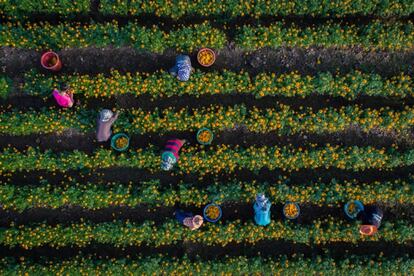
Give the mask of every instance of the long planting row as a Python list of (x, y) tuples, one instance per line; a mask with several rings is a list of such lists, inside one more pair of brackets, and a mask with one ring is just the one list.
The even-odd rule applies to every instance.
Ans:
[(90, 10), (90, 0), (25, 0), (0, 0), (0, 13), (11, 19), (15, 19), (20, 20), (27, 17), (34, 13), (42, 13), (57, 14), (66, 16), (74, 13), (78, 13), (87, 14)]
[(340, 242), (357, 243), (363, 241), (378, 241), (393, 242), (397, 244), (406, 244), (414, 240), (414, 227), (407, 221), (399, 221), (394, 223), (384, 222), (377, 236), (365, 237), (359, 234), (357, 223), (348, 223), (338, 219), (326, 218), (327, 219), (316, 220), (309, 226), (298, 225), (289, 221), (273, 221), (266, 227), (258, 227), (252, 222), (242, 223), (238, 220), (225, 224), (207, 224), (198, 231), (190, 231), (176, 221), (168, 220), (162, 225), (156, 226), (154, 222), (148, 221), (141, 224), (117, 221), (105, 223), (91, 224), (86, 222), (65, 226), (58, 224), (53, 226), (44, 224), (24, 225), (0, 229), (0, 244), (10, 247), (18, 246), (27, 249), (46, 245), (52, 247), (58, 248), (66, 246), (75, 246), (84, 247), (94, 243), (110, 244), (116, 247), (145, 245), (157, 247), (165, 245), (169, 245), (184, 241), (201, 243), (205, 245), (216, 245), (225, 246), (232, 242), (253, 244), (263, 240), (281, 240), (307, 244), (313, 244), (317, 245), (332, 242)]
[(45, 274), (56, 275), (60, 274), (71, 275), (124, 275), (128, 274), (137, 275), (185, 275), (191, 273), (199, 275), (290, 275), (298, 274), (307, 275), (377, 275), (385, 274), (390, 275), (409, 275), (414, 273), (414, 261), (409, 258), (382, 258), (377, 261), (371, 260), (371, 258), (348, 255), (339, 261), (329, 258), (323, 258), (309, 259), (301, 257), (293, 258), (284, 257), (269, 259), (257, 257), (249, 258), (241, 256), (212, 261), (191, 260), (186, 257), (179, 260), (163, 256), (121, 260), (98, 260), (83, 256), (79, 256), (73, 260), (56, 262), (39, 263), (29, 260), (17, 262), (11, 259), (0, 259), (0, 273), (4, 275), (38, 275)]
[[(402, 111), (395, 111), (389, 108), (371, 109), (364, 109), (358, 106), (348, 106), (337, 109), (333, 108), (324, 108), (315, 112), (310, 108), (304, 108), (298, 112), (288, 106), (280, 104), (278, 109), (259, 109), (255, 107), (248, 110), (244, 105), (231, 107), (215, 106), (206, 107), (198, 109), (184, 108), (177, 111), (172, 106), (161, 111), (157, 108), (153, 111), (145, 111), (141, 109), (135, 109), (121, 110), (121, 114), (114, 126), (115, 132), (124, 132), (144, 134), (153, 132), (162, 133), (174, 131), (196, 130), (202, 127), (210, 127), (213, 131), (243, 127), (252, 132), (263, 133), (275, 131), (281, 135), (287, 135), (299, 133), (332, 133), (344, 130), (353, 125), (357, 125), (363, 130), (368, 131), (373, 129), (385, 131), (394, 131), (398, 133), (412, 127), (414, 120), (414, 108), (408, 106)], [(0, 134), (15, 135), (24, 135), (38, 133), (62, 132), (71, 128), (75, 128), (83, 132), (95, 131), (98, 111), (79, 108), (75, 110), (49, 110), (45, 108), (40, 111), (6, 111), (0, 112)]]
[(279, 258), (269, 259), (257, 257), (249, 258), (241, 256), (211, 261), (191, 260), (185, 257), (178, 260), (174, 258), (162, 256), (154, 257), (141, 257), (137, 259), (105, 260), (97, 260), (90, 257), (80, 256), (68, 261), (57, 261), (41, 263), (25, 259), (18, 261), (8, 258), (0, 259), (0, 275), (57, 275), (61, 274), (68, 275), (183, 275), (191, 273), (199, 275), (280, 275), (292, 275), (296, 274), (311, 275), (319, 274), (324, 275), (379, 275), (383, 274), (390, 275), (410, 275), (414, 273), (414, 260), (407, 258), (381, 258), (377, 261), (371, 260), (371, 258), (348, 255), (339, 261), (329, 258), (308, 259), (303, 257), (289, 258), (284, 256)]
[[(209, 47), (217, 49), (223, 49), (227, 42), (226, 33), (222, 30), (213, 28), (207, 23), (184, 27), (167, 33), (156, 27), (149, 28), (143, 27), (135, 23), (130, 23), (120, 27), (116, 21), (111, 23), (86, 25), (76, 24), (68, 24), (52, 25), (45, 23), (23, 25), (19, 23), (13, 24), (11, 23), (0, 25), (0, 30), (2, 34), (0, 38), (0, 46), (7, 46), (42, 50), (51, 48), (56, 50), (64, 48), (93, 46), (98, 47), (103, 47), (111, 45), (116, 47), (129, 46), (154, 52), (162, 52), (170, 48), (180, 51), (193, 51), (201, 47)], [(237, 47), (250, 50), (266, 47), (295, 46), (299, 47), (322, 46), (349, 47), (358, 46), (367, 49), (408, 50), (414, 46), (414, 24), (410, 21), (406, 23), (397, 22), (389, 23), (383, 23), (379, 21), (374, 21), (365, 25), (343, 24), (328, 22), (326, 24), (303, 27), (295, 25), (286, 25), (282, 22), (275, 23), (268, 27), (261, 27), (245, 26), (236, 28), (235, 43)]]
[[(209, 174), (232, 173), (242, 168), (257, 172), (264, 167), (271, 170), (280, 169), (290, 172), (302, 169), (333, 168), (361, 171), (368, 169), (386, 170), (404, 166), (410, 166), (414, 164), (414, 150), (409, 150), (402, 153), (397, 152), (393, 149), (377, 149), (370, 147), (343, 147), (327, 145), (327, 147), (305, 150), (288, 146), (282, 147), (267, 147), (231, 148), (223, 144), (206, 151), (198, 147), (185, 147), (180, 155), (180, 160), (176, 173), (185, 175), (197, 172), (201, 176)], [(144, 150), (140, 149), (135, 151), (131, 150), (127, 153), (119, 155), (110, 150), (100, 148), (91, 154), (76, 151), (70, 152), (54, 153), (50, 150), (43, 152), (33, 148), (23, 151), (10, 148), (4, 149), (0, 154), (1, 173), (25, 172), (41, 170), (66, 172), (70, 170), (83, 169), (100, 169), (116, 167), (147, 169), (151, 172), (160, 172), (160, 150), (152, 146)]]
[(275, 183), (264, 183), (235, 181), (227, 183), (213, 183), (204, 188), (197, 187), (191, 184), (181, 184), (176, 187), (161, 187), (160, 182), (155, 180), (133, 184), (105, 183), (96, 184), (88, 183), (69, 183), (57, 186), (46, 183), (36, 186), (25, 186), (6, 184), (0, 186), (0, 200), (2, 209), (21, 212), (33, 208), (50, 208), (55, 209), (67, 206), (77, 206), (91, 210), (115, 206), (122, 206), (135, 207), (142, 204), (152, 206), (167, 206), (172, 207), (177, 204), (201, 207), (213, 201), (221, 204), (226, 203), (253, 203), (252, 195), (263, 192), (267, 195), (273, 203), (289, 201), (319, 205), (342, 206), (343, 202), (352, 199), (362, 200), (366, 204), (378, 202), (396, 204), (414, 204), (414, 192), (411, 178), (409, 181), (397, 180), (386, 182), (363, 183), (363, 185), (355, 181), (346, 181), (342, 183), (333, 180), (329, 183), (316, 182), (299, 185), (289, 185), (289, 179), (281, 179)]
[[(160, 98), (178, 95), (192, 95), (196, 96), (220, 94), (251, 94), (258, 98), (269, 96), (302, 97), (314, 95), (320, 95), (345, 98), (351, 100), (364, 96), (395, 97), (399, 98), (414, 97), (414, 84), (411, 76), (403, 74), (387, 79), (375, 74), (370, 74), (354, 71), (345, 75), (321, 72), (314, 76), (308, 75), (301, 75), (296, 72), (287, 73), (278, 75), (274, 74), (263, 73), (253, 77), (246, 72), (236, 73), (230, 71), (206, 73), (197, 70), (187, 83), (177, 83), (176, 79), (164, 71), (152, 74), (134, 73), (121, 74), (117, 71), (112, 71), (110, 76), (99, 74), (94, 76), (74, 74), (50, 76), (33, 70), (25, 74), (23, 81), (24, 82), (23, 91), (30, 95), (49, 97), (52, 90), (59, 87), (59, 83), (68, 83), (74, 90), (76, 95), (80, 94), (87, 98), (107, 97), (129, 93), (137, 96), (142, 95), (150, 95), (155, 98)], [(1, 78), (0, 95), (8, 95), (12, 90), (9, 80)]]
[[(257, 18), (261, 16), (287, 16), (291, 15), (328, 16), (342, 17), (352, 15), (397, 16), (407, 16), (414, 12), (414, 5), (412, 1), (408, 0), (384, 1), (366, 0), (368, 1), (353, 1), (352, 4), (345, 4), (340, 0), (331, 1), (323, 0), (315, 0), (303, 2), (299, 0), (291, 1), (286, 0), (270, 1), (261, 0), (257, 1), (238, 1), (234, 0), (218, 1), (205, 1), (199, 0), (190, 2), (182, 0), (176, 1), (131, 0), (100, 0), (99, 11), (106, 15), (133, 15), (138, 16), (144, 14), (153, 14), (157, 16), (168, 17), (174, 19), (178, 19), (187, 16), (220, 16), (224, 14), (227, 18), (249, 15)], [(57, 14), (66, 16), (75, 13), (87, 14), (90, 10), (90, 0), (78, 0), (74, 1), (60, 0), (2, 0), (0, 3), (0, 8), (5, 15), (14, 18), (20, 18), (35, 13)]]
[(325, 0), (316, 0), (306, 1), (296, 0), (292, 1), (284, 0), (268, 1), (264, 0), (252, 1), (243, 1), (231, 0), (221, 1), (217, 0), (213, 1), (205, 1), (201, 0), (191, 1), (180, 0), (174, 1), (128, 0), (100, 0), (100, 11), (105, 14), (110, 15), (116, 14), (119, 15), (139, 15), (147, 13), (154, 14), (158, 16), (169, 17), (176, 19), (186, 16), (219, 16), (224, 14), (225, 17), (235, 17), (249, 15), (257, 18), (261, 16), (286, 16), (290, 15), (331, 16), (340, 17), (350, 15), (359, 15), (400, 16), (409, 15), (414, 12), (414, 4), (408, 0), (399, 0), (390, 2), (386, 1), (353, 1), (352, 4), (345, 4), (340, 0), (329, 1)]

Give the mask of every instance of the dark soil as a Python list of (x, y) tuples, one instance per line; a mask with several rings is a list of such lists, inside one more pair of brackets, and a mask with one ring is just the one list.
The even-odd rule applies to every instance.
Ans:
[[(216, 51), (217, 57), (216, 63), (209, 68), (203, 68), (204, 71), (225, 70), (239, 71), (244, 70), (254, 75), (261, 72), (268, 72), (283, 73), (293, 71), (297, 71), (302, 74), (314, 74), (318, 72), (334, 72), (346, 73), (356, 69), (367, 72), (375, 72), (385, 77), (389, 77), (402, 73), (413, 75), (414, 51), (399, 52), (395, 51), (390, 52), (384, 51), (366, 51), (357, 47), (348, 49), (316, 47), (304, 48), (281, 47), (274, 49), (265, 48), (257, 51), (247, 52), (231, 47)], [(166, 70), (174, 64), (176, 52), (168, 50), (163, 54), (150, 53), (126, 47), (118, 48), (91, 48), (67, 49), (58, 52), (63, 64), (62, 73), (76, 72), (92, 74), (101, 73), (109, 73), (112, 68), (124, 73), (140, 71), (145, 72), (152, 72), (162, 69)], [(0, 64), (2, 72), (10, 76), (21, 74), (25, 71), (34, 68), (41, 70), (40, 61), (41, 53), (31, 50), (16, 49), (8, 47), (0, 47)], [(194, 62), (193, 62), (193, 67), (202, 68)], [(195, 60), (196, 53), (192, 53), (191, 58)]]
[(98, 169), (93, 171), (83, 170), (79, 170), (69, 171), (65, 173), (42, 170), (26, 172), (18, 172), (0, 175), (0, 183), (12, 183), (16, 185), (26, 185), (31, 184), (36, 185), (42, 179), (56, 185), (67, 182), (69, 177), (80, 182), (103, 183), (113, 182), (118, 183), (137, 183), (137, 181), (145, 181), (158, 179), (163, 186), (177, 185), (182, 182), (187, 183), (193, 183), (197, 187), (204, 187), (214, 181), (227, 183), (232, 180), (267, 182), (273, 183), (278, 181), (280, 177), (288, 177), (290, 180), (289, 184), (294, 185), (315, 182), (313, 181), (325, 182), (329, 182), (333, 179), (340, 181), (347, 181), (356, 180), (361, 185), (378, 181), (389, 181), (397, 179), (406, 180), (410, 180), (414, 172), (414, 166), (404, 166), (389, 170), (369, 169), (360, 171), (344, 170), (335, 168), (301, 169), (297, 171), (289, 172), (277, 169), (277, 170), (262, 169), (256, 172), (245, 169), (238, 170), (230, 174), (222, 173), (218, 175), (208, 175), (201, 177), (197, 174), (178, 175), (174, 172), (161, 172), (153, 173), (144, 169), (115, 167), (104, 169)]
[[(356, 127), (350, 127), (348, 130), (334, 133), (329, 133), (321, 134), (311, 133), (279, 136), (276, 132), (262, 133), (255, 133), (243, 128), (221, 131), (216, 133), (212, 145), (220, 145), (241, 146), (245, 147), (254, 146), (286, 146), (291, 145), (295, 147), (300, 147), (304, 149), (310, 149), (316, 147), (325, 147), (326, 144), (344, 146), (344, 147), (353, 146), (365, 147), (370, 146), (377, 148), (387, 148), (397, 145), (398, 147), (397, 151), (403, 152), (414, 147), (413, 143), (414, 139), (391, 133), (384, 133), (372, 131), (367, 133)], [(61, 134), (35, 134), (18, 136), (8, 135), (0, 135), (0, 149), (9, 147), (13, 147), (21, 150), (25, 150), (29, 147), (37, 147), (42, 150), (51, 150), (55, 152), (79, 150), (92, 153), (102, 146), (109, 149), (111, 142), (99, 143), (95, 140), (95, 133), (89, 133), (85, 134), (69, 131)], [(135, 134), (130, 135), (130, 148), (145, 148), (152, 144), (162, 149), (170, 137), (179, 137), (185, 139), (191, 144), (196, 144), (196, 131), (175, 131), (163, 134), (151, 133), (141, 135)]]
[[(355, 100), (349, 100), (339, 97), (322, 96), (315, 94), (304, 98), (296, 97), (270, 96), (255, 99), (254, 95), (235, 93), (233, 94), (222, 94), (197, 96), (187, 95), (177, 95), (166, 98), (153, 98), (149, 95), (145, 95), (135, 96), (131, 94), (127, 95), (120, 95), (115, 97), (87, 98), (82, 95), (76, 96), (75, 100), (88, 109), (112, 108), (116, 107), (121, 108), (139, 108), (145, 110), (151, 111), (156, 108), (163, 109), (172, 107), (177, 110), (185, 108), (198, 108), (207, 107), (211, 105), (216, 105), (232, 107), (235, 105), (244, 105), (248, 108), (256, 107), (264, 109), (267, 108), (278, 108), (280, 104), (287, 105), (295, 110), (301, 110), (305, 107), (309, 107), (316, 111), (326, 108), (338, 108), (351, 105), (359, 105), (364, 108), (380, 109), (378, 108), (388, 107), (394, 110), (403, 111), (405, 106), (414, 106), (414, 98), (408, 98), (404, 99), (380, 97), (362, 96)], [(16, 94), (6, 99), (0, 99), (0, 105), (3, 110), (12, 109), (25, 110), (34, 109), (38, 110), (47, 107), (58, 107), (55, 101), (51, 96), (47, 100), (34, 96)]]
[[(119, 206), (108, 207), (95, 210), (86, 209), (78, 206), (69, 206), (57, 209), (43, 208), (34, 208), (21, 212), (5, 210), (0, 208), (0, 227), (9, 227), (12, 223), (15, 225), (21, 225), (44, 222), (50, 225), (62, 224), (66, 225), (83, 220), (89, 221), (94, 223), (109, 222), (116, 220), (127, 220), (140, 223), (149, 220), (154, 221), (159, 224), (165, 222), (166, 219), (173, 218), (175, 207), (154, 207), (146, 205), (140, 205), (135, 207)], [(313, 204), (302, 203), (300, 206), (301, 210), (301, 215), (293, 221), (299, 224), (312, 224), (314, 220), (321, 219), (329, 216), (346, 219), (342, 207), (331, 207), (325, 206), (321, 207)], [(243, 222), (252, 221), (254, 214), (252, 204), (228, 202), (222, 204), (223, 215), (220, 221), (224, 223), (238, 219)], [(414, 220), (414, 206), (410, 205), (393, 205), (378, 203), (377, 205), (384, 211), (384, 221), (410, 220)], [(273, 204), (271, 210), (272, 220), (283, 220), (285, 219), (282, 213), (283, 204)], [(193, 212), (195, 214), (202, 214), (203, 209), (193, 206), (180, 206), (179, 208)]]
[(160, 254), (181, 257), (185, 254), (191, 259), (197, 259), (199, 258), (209, 260), (220, 259), (230, 256), (293, 256), (304, 255), (304, 257), (328, 256), (340, 260), (345, 256), (353, 255), (374, 256), (394, 257), (407, 255), (414, 256), (414, 250), (412, 242), (406, 245), (404, 245), (381, 241), (371, 242), (367, 241), (356, 244), (340, 242), (335, 242), (317, 246), (313, 246), (285, 241), (264, 240), (253, 244), (241, 244), (231, 243), (225, 246), (209, 246), (198, 243), (181, 242), (175, 245), (158, 247), (158, 248), (143, 246), (116, 247), (109, 245), (95, 243), (84, 248), (74, 247), (65, 247), (57, 249), (47, 246), (26, 250), (16, 247), (17, 248), (0, 247), (0, 257), (12, 257), (16, 258), (25, 257), (29, 257), (37, 261), (42, 261), (45, 257), (50, 258), (56, 258), (60, 260), (72, 258), (80, 254), (87, 255), (91, 255), (98, 258), (115, 258), (136, 257), (142, 255), (151, 255)]

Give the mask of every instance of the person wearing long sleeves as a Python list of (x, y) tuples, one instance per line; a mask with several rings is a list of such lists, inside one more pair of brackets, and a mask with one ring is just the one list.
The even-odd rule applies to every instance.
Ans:
[(190, 57), (186, 55), (178, 55), (176, 58), (176, 62), (175, 66), (170, 69), (169, 71), (171, 75), (176, 76), (179, 81), (188, 81), (193, 70), (191, 63)]
[(168, 140), (163, 153), (162, 152), (161, 161), (161, 167), (164, 171), (168, 171), (172, 169), (174, 165), (178, 162), (179, 158), (179, 151), (182, 147), (184, 145), (185, 141), (184, 139), (171, 139), (169, 140)]
[(113, 124), (117, 119), (119, 114), (119, 112), (118, 111), (115, 115), (111, 110), (105, 109), (103, 109), (99, 114), (97, 121), (97, 130), (96, 137), (98, 142), (103, 142), (107, 141), (110, 137), (112, 133), (111, 128)]
[(254, 219), (256, 223), (257, 224), (261, 226), (265, 226), (271, 223), (270, 212), (271, 204), (264, 194), (259, 194), (256, 196), (256, 200), (254, 204)]

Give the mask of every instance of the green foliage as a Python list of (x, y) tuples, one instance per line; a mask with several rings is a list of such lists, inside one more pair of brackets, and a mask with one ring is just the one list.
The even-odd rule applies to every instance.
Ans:
[[(410, 128), (414, 123), (414, 108), (407, 106), (401, 111), (397, 111), (390, 108), (370, 109), (363, 109), (357, 105), (338, 108), (324, 108), (314, 111), (310, 108), (303, 108), (298, 111), (289, 106), (280, 104), (274, 108), (259, 109), (255, 107), (248, 110), (244, 105), (230, 107), (212, 106), (195, 109), (190, 107), (177, 110), (173, 107), (165, 108), (161, 111), (157, 108), (153, 111), (138, 109), (121, 110), (122, 114), (114, 125), (114, 132), (121, 132), (127, 129), (129, 133), (164, 133), (174, 131), (196, 131), (202, 127), (207, 127), (215, 131), (234, 129), (237, 126), (244, 126), (247, 130), (257, 133), (267, 133), (274, 131), (280, 135), (286, 135), (300, 133), (333, 133), (349, 129), (352, 126), (356, 126), (365, 131), (380, 130), (386, 133), (392, 131), (397, 134)], [(75, 128), (79, 131), (84, 133), (94, 131), (96, 127), (96, 116), (99, 112), (79, 107), (73, 110), (49, 110), (45, 108), (40, 111), (8, 111), (0, 112), (0, 133), (12, 135), (23, 135), (35, 133), (50, 133), (54, 132), (61, 133), (71, 128)]]
[[(180, 51), (192, 52), (202, 47), (221, 49), (225, 47), (227, 41), (225, 33), (212, 27), (207, 23), (197, 25), (182, 27), (167, 33), (154, 26), (150, 29), (140, 26), (135, 23), (129, 23), (125, 26), (118, 26), (117, 22), (86, 25), (64, 24), (52, 25), (48, 23), (30, 24), (23, 25), (19, 23), (13, 24), (1, 25), (0, 30), (3, 34), (0, 38), (0, 46), (6, 46), (35, 49), (39, 50), (51, 48), (55, 50), (65, 48), (94, 46), (98, 47), (113, 46), (119, 47), (128, 46), (155, 52), (162, 52), (170, 48)], [(414, 44), (414, 23), (408, 22), (384, 23), (380, 21), (373, 21), (365, 25), (359, 24), (340, 23), (328, 22), (322, 25), (315, 25), (304, 27), (293, 25), (286, 26), (282, 21), (267, 27), (259, 27), (245, 26), (236, 28), (236, 44), (240, 49), (251, 50), (265, 47), (296, 46), (301, 47), (320, 46), (351, 47), (358, 46), (368, 49), (395, 50), (407, 50), (412, 48)]]
[(66, 246), (74, 246), (85, 247), (95, 242), (111, 245), (117, 247), (147, 245), (157, 247), (164, 245), (171, 245), (184, 241), (202, 243), (206, 245), (216, 245), (225, 246), (232, 242), (254, 244), (262, 240), (278, 240), (289, 241), (311, 245), (326, 244), (332, 242), (346, 242), (355, 244), (362, 241), (382, 241), (393, 242), (397, 244), (407, 244), (414, 239), (414, 227), (406, 221), (398, 221), (394, 223), (387, 222), (382, 225), (376, 236), (366, 236), (360, 235), (357, 222), (352, 224), (331, 217), (313, 221), (311, 225), (300, 225), (287, 221), (273, 221), (266, 227), (258, 227), (252, 221), (243, 223), (238, 220), (223, 224), (206, 224), (197, 231), (192, 231), (176, 221), (168, 220), (160, 226), (151, 221), (147, 221), (141, 224), (129, 222), (122, 222), (118, 221), (94, 224), (85, 222), (65, 226), (60, 224), (54, 225), (37, 224), (4, 228), (0, 228), (0, 244), (10, 247), (18, 246), (27, 249), (46, 245), (52, 247), (58, 248)]
[(0, 76), (0, 98), (4, 99), (8, 97), (12, 90), (12, 80), (6, 76)]
[(358, 0), (344, 3), (342, 0), (312, 0), (308, 1), (294, 0), (279, 0), (269, 1), (263, 0), (249, 1), (226, 0), (222, 1), (218, 0), (205, 1), (201, 0), (188, 1), (182, 0), (163, 1), (145, 0), (101, 0), (100, 9), (104, 14), (112, 14), (125, 15), (129, 14), (136, 15), (147, 13), (178, 19), (187, 16), (225, 16), (230, 18), (247, 15), (258, 18), (267, 15), (278, 16), (301, 15), (318, 16), (329, 16), (342, 17), (350, 15), (402, 16), (407, 16), (414, 12), (414, 5), (412, 1), (408, 0), (385, 1), (365, 0)]
[[(198, 147), (188, 147), (182, 151), (178, 165), (177, 174), (186, 174), (197, 173), (201, 176), (208, 174), (231, 173), (243, 168), (256, 172), (263, 168), (267, 168), (271, 170), (280, 169), (287, 171), (293, 171), (301, 169), (334, 168), (361, 171), (368, 169), (379, 169), (384, 170), (404, 166), (410, 166), (414, 164), (414, 150), (409, 150), (403, 153), (397, 152), (393, 149), (377, 149), (370, 147), (350, 147), (326, 146), (321, 148), (297, 149), (291, 146), (277, 147), (265, 147), (233, 148), (223, 145), (212, 148), (207, 151), (202, 150)], [(2, 167), (1, 173), (8, 172), (16, 172), (42, 170), (66, 172), (70, 170), (83, 169), (102, 169), (112, 167), (121, 167), (147, 169), (153, 172), (160, 172), (160, 156), (161, 152), (153, 147), (144, 150), (130, 151), (126, 154), (118, 155), (111, 150), (100, 149), (91, 154), (77, 151), (56, 154), (49, 150), (44, 152), (33, 148), (20, 152), (16, 149), (8, 148), (4, 149), (0, 156)]]
[(378, 203), (389, 204), (414, 204), (414, 191), (411, 184), (412, 180), (407, 181), (397, 180), (390, 182), (359, 183), (355, 181), (339, 183), (334, 179), (329, 183), (316, 182), (299, 185), (290, 185), (288, 179), (282, 179), (275, 183), (239, 182), (235, 181), (226, 183), (211, 183), (208, 187), (200, 188), (191, 184), (180, 184), (175, 188), (169, 186), (163, 187), (158, 180), (130, 184), (88, 183), (68, 183), (58, 186), (47, 183), (34, 186), (27, 186), (7, 184), (0, 185), (0, 201), (3, 209), (8, 209), (22, 212), (31, 208), (61, 208), (67, 206), (79, 206), (91, 210), (114, 206), (123, 206), (136, 207), (142, 204), (149, 206), (168, 206), (172, 207), (177, 204), (201, 207), (215, 200), (219, 204), (244, 203), (253, 204), (254, 195), (260, 192), (264, 192), (274, 204), (288, 201), (297, 202), (301, 204), (309, 204), (341, 207), (344, 201), (352, 199), (360, 199), (366, 204)]
[(315, 95), (342, 97), (352, 100), (356, 99), (360, 96), (398, 97), (399, 98), (414, 97), (414, 84), (411, 76), (403, 74), (386, 79), (377, 74), (371, 74), (354, 71), (344, 75), (327, 72), (320, 72), (315, 75), (301, 75), (295, 72), (280, 74), (262, 73), (256, 76), (251, 76), (247, 73), (237, 73), (228, 71), (207, 73), (197, 70), (186, 83), (177, 83), (176, 79), (166, 72), (162, 71), (151, 74), (139, 73), (133, 73), (121, 74), (117, 71), (111, 71), (110, 76), (102, 74), (90, 76), (91, 75), (70, 74), (51, 76), (32, 70), (25, 74), (23, 91), (31, 95), (49, 96), (53, 88), (57, 87), (60, 82), (68, 83), (77, 95), (81, 94), (87, 98), (107, 97), (129, 93), (137, 96), (142, 95), (150, 95), (155, 98), (160, 98), (178, 95), (196, 95), (194, 96), (221, 94), (252, 94), (259, 98), (267, 96), (304, 97)]

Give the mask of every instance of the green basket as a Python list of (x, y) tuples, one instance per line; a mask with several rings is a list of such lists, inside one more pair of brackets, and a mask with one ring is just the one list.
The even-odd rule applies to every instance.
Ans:
[[(203, 145), (210, 145), (212, 141), (214, 136), (213, 132), (209, 129), (205, 127), (204, 127), (200, 129), (199, 129), (197, 133), (196, 138), (198, 142), (199, 143)], [(211, 136), (209, 140), (210, 141), (204, 142), (203, 142), (199, 140), (199, 135), (204, 131), (208, 131), (211, 135)]]
[[(121, 152), (126, 150), (129, 146), (129, 138), (126, 134), (122, 133), (117, 133), (119, 134), (115, 134), (111, 139), (111, 147), (115, 150)], [(127, 143), (125, 147), (121, 148), (118, 148), (115, 143), (117, 139), (121, 138), (123, 137), (127, 139)]]

